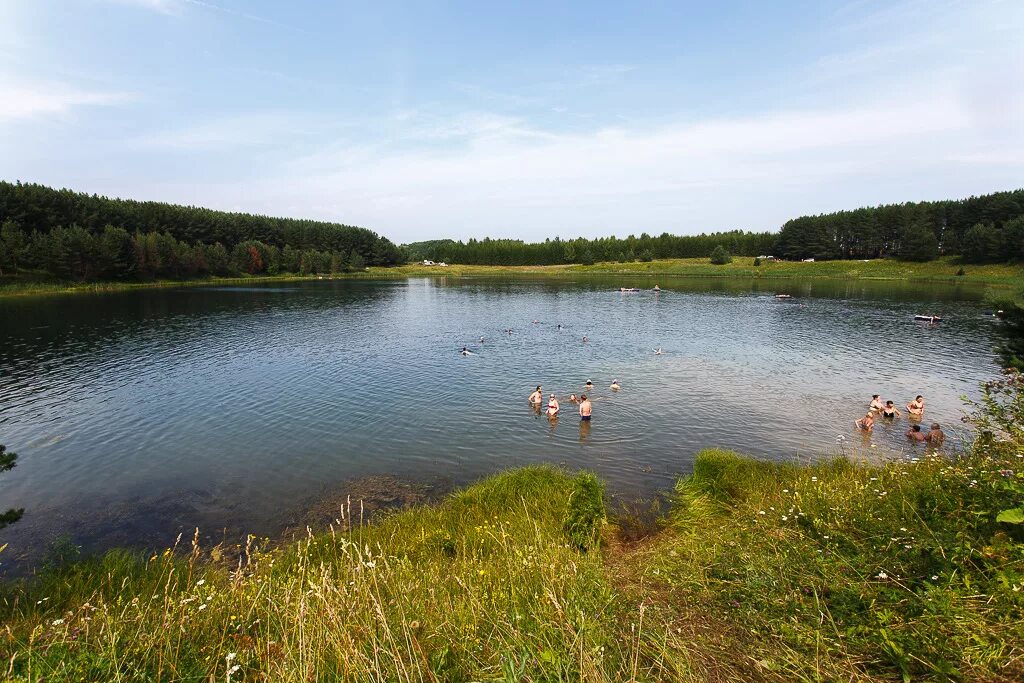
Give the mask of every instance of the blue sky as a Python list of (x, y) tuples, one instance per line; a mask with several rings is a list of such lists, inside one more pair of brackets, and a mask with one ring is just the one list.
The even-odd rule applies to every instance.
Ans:
[(207, 0), (0, 0), (0, 176), (116, 196), (187, 203), (223, 209), (334, 220), (369, 227), (399, 242), (448, 237), (508, 236), (531, 239), (670, 231), (680, 234), (727, 229), (775, 229), (792, 216), (881, 203), (964, 196), (1024, 186), (1024, 6), (1020, 0), (946, 1), (553, 3), (435, 2), (393, 3)]

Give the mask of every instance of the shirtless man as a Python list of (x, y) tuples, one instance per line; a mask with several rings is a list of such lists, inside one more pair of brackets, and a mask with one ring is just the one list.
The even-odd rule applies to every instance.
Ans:
[(869, 410), (878, 412), (882, 411), (884, 407), (879, 395), (873, 395), (872, 399), (869, 406)]
[(922, 432), (920, 425), (915, 424), (906, 432), (906, 436), (915, 442), (923, 442), (928, 440), (928, 435)]
[(919, 417), (923, 415), (925, 407), (923, 396), (919, 395), (914, 400), (906, 405), (909, 413), (914, 416)]
[(944, 432), (941, 429), (939, 423), (932, 423), (930, 430), (926, 437), (930, 445), (935, 448), (941, 447), (944, 442), (945, 436)]
[(616, 379), (613, 379), (612, 384), (611, 382), (610, 388), (611, 390), (616, 391), (620, 390), (621, 387)]
[(886, 418), (890, 419), (897, 418), (901, 416), (901, 412), (894, 406), (894, 402), (891, 400), (887, 400), (885, 406), (881, 410), (881, 415)]
[(591, 401), (587, 398), (586, 394), (581, 394), (581, 400), (578, 411), (582, 421), (590, 421), (592, 414), (592, 406)]
[(551, 393), (549, 399), (547, 413), (549, 417), (553, 417), (557, 415), (560, 409), (560, 407), (554, 393)]
[(532, 404), (538, 405), (542, 403), (543, 398), (541, 385), (538, 385), (536, 389), (529, 397), (529, 402)]
[(864, 417), (855, 421), (855, 425), (857, 429), (867, 431), (872, 431), (874, 420), (874, 412), (868, 411)]

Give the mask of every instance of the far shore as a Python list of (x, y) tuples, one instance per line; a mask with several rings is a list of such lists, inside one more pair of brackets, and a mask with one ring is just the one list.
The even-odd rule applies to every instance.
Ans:
[(642, 278), (653, 286), (659, 278), (696, 278), (860, 280), (929, 282), (997, 287), (1024, 287), (1024, 266), (1016, 264), (960, 264), (950, 257), (922, 263), (906, 262), (887, 259), (804, 262), (766, 261), (755, 267), (751, 257), (736, 257), (730, 264), (714, 265), (706, 258), (672, 259), (628, 263), (604, 262), (591, 265), (515, 266), (448, 265), (444, 266), (427, 266), (418, 263), (392, 267), (371, 267), (362, 272), (315, 275), (284, 274), (134, 282), (69, 282), (8, 279), (0, 285), (0, 297), (116, 292), (138, 289), (228, 285), (338, 279), (394, 279), (414, 277), (496, 278), (554, 278), (571, 279), (576, 277), (603, 276)]

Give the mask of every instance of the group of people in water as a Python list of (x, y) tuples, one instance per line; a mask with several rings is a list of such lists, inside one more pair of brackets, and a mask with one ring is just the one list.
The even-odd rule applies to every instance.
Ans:
[[(570, 394), (568, 401), (577, 406), (577, 411), (581, 421), (587, 422), (591, 421), (593, 409), (592, 400), (582, 391), (579, 397), (574, 393)], [(550, 393), (547, 404), (543, 409), (544, 413), (550, 418), (556, 418), (562, 409), (555, 393)], [(535, 391), (531, 393), (528, 399), (530, 405), (539, 412), (544, 404), (544, 397), (542, 386), (538, 385)], [(613, 391), (618, 391), (622, 388), (617, 379), (613, 379), (609, 388)], [(584, 386), (584, 392), (593, 392), (595, 384), (589, 379)]]
[[(918, 395), (906, 405), (908, 416), (912, 423), (906, 433), (907, 437), (916, 443), (925, 442), (935, 448), (941, 447), (946, 436), (937, 422), (931, 424), (930, 430), (926, 433), (918, 423), (922, 420), (925, 410), (925, 402), (922, 395)], [(879, 395), (873, 395), (866, 414), (861, 418), (855, 421), (855, 425), (858, 430), (870, 432), (877, 418), (885, 420), (894, 420), (902, 415), (901, 411), (894, 405), (894, 401), (888, 400), (883, 403)]]

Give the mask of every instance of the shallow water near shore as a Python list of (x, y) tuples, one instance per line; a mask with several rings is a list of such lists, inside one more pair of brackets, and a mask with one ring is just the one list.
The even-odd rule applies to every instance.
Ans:
[[(906, 442), (907, 419), (878, 424), (869, 437), (852, 429), (874, 392), (902, 407), (919, 392), (926, 397), (925, 423), (941, 422), (953, 446), (962, 436), (960, 395), (977, 396), (977, 384), (999, 372), (992, 348), (999, 333), (976, 288), (887, 282), (662, 280), (663, 291), (621, 294), (618, 288), (653, 284), (613, 277), (576, 280), (415, 279), (398, 281), (352, 280), (134, 291), (84, 297), (0, 300), (0, 441), (21, 455), (17, 468), (0, 476), (0, 505), (26, 508), (25, 519), (0, 533), (3, 567), (37, 556), (55, 538), (67, 534), (91, 551), (115, 545), (167, 546), (179, 532), (199, 525), (209, 538), (243, 532), (273, 535), (349, 483), (376, 476), (449, 487), (513, 466), (542, 462), (595, 470), (620, 497), (650, 496), (689, 471), (697, 451), (715, 445), (770, 459), (812, 458), (841, 452), (870, 458), (919, 456)], [(525, 399), (537, 384), (558, 395), (564, 413), (555, 421), (534, 413)], [(582, 392), (588, 378), (595, 382), (593, 423), (581, 424), (567, 395)], [(933, 327), (912, 320), (915, 313), (940, 314), (944, 322)], [(623, 385), (618, 393), (607, 388), (613, 378)]]

